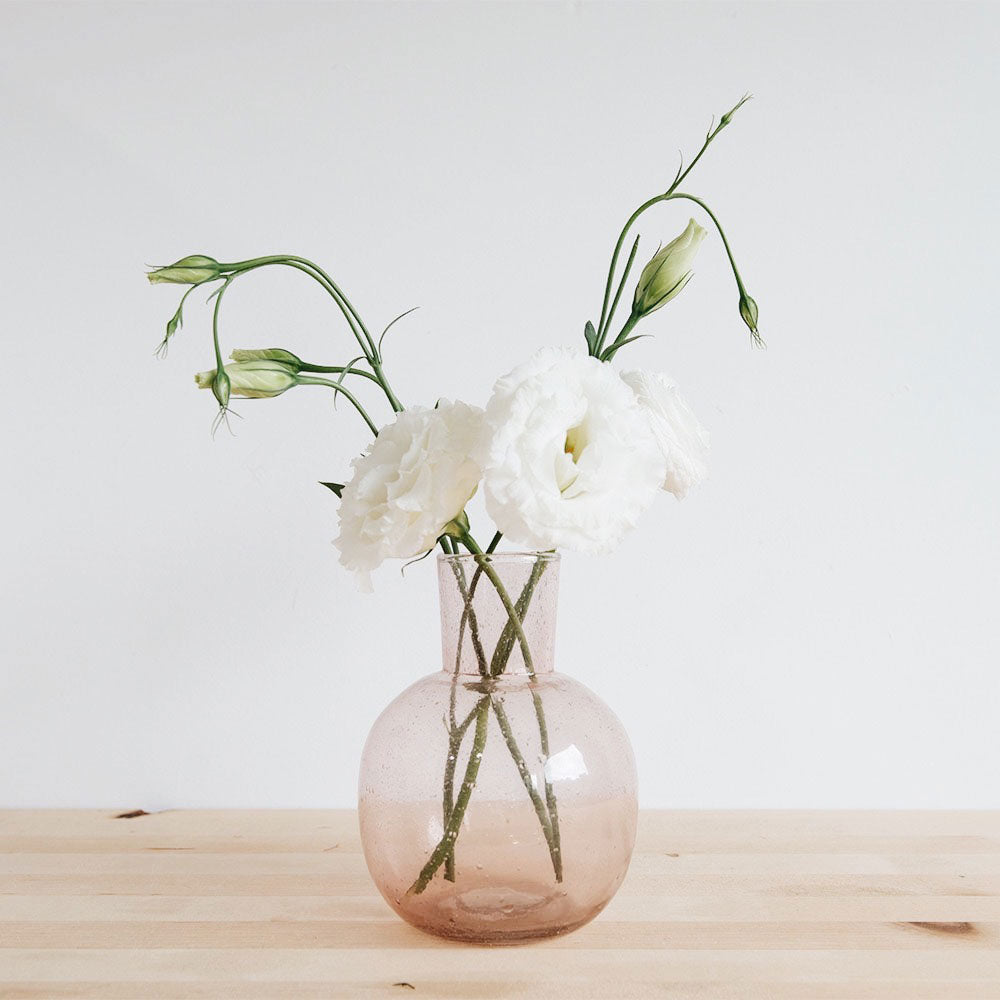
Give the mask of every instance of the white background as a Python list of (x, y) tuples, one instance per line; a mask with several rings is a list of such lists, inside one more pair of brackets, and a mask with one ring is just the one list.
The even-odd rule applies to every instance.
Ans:
[[(437, 599), (430, 560), (401, 577), (386, 567), (369, 597), (335, 563), (335, 499), (315, 482), (341, 477), (365, 438), (351, 413), (317, 388), (241, 405), (236, 436), (209, 437), (214, 401), (190, 377), (211, 364), (208, 310), (196, 299), (165, 363), (152, 356), (180, 290), (146, 285), (142, 267), (202, 251), (225, 261), (279, 251), (309, 255), (333, 272), (374, 327), (419, 304), (387, 342), (388, 369), (405, 401), (431, 403), (440, 395), (484, 403), (493, 380), (544, 343), (576, 344), (598, 309), (611, 245), (630, 209), (671, 181), (680, 147), (691, 156), (708, 126), (747, 89), (756, 94), (685, 184), (720, 213), (759, 309), (768, 351), (751, 351), (718, 239), (705, 240), (690, 287), (645, 325), (656, 337), (629, 348), (628, 363), (671, 372), (713, 435), (712, 479), (680, 505), (665, 495), (616, 555), (564, 559), (558, 664), (599, 692), (622, 717), (636, 745), (644, 806), (1000, 807), (998, 641), (1000, 337), (997, 327), (997, 7), (962, 5), (467, 5), (3, 5), (0, 9), (2, 155), (3, 505), (0, 671), (0, 806), (349, 806), (363, 740), (379, 709), (415, 678), (439, 667)], [(346, 361), (352, 345), (330, 301), (301, 274), (263, 272), (233, 288), (222, 318), (226, 347), (285, 346), (314, 361)], [(642, 256), (683, 229), (689, 213), (679, 205), (648, 214)]]

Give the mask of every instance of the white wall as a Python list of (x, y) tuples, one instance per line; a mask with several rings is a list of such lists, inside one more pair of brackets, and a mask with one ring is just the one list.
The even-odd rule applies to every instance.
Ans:
[[(1000, 806), (997, 602), (1000, 535), (997, 529), (1000, 335), (997, 331), (997, 7), (965, 5), (466, 5), (3, 5), (0, 9), (2, 157), (3, 498), (0, 711), (0, 806), (322, 806), (351, 804), (362, 740), (379, 709), (414, 678), (439, 667), (432, 565), (381, 573), (376, 597), (362, 596), (335, 562), (335, 499), (314, 483), (341, 475), (364, 435), (319, 389), (243, 406), (236, 436), (209, 437), (213, 400), (193, 389), (191, 373), (210, 366), (208, 311), (196, 306), (165, 363), (152, 355), (178, 292), (145, 284), (142, 266), (201, 251), (228, 260), (280, 250), (310, 255), (333, 271), (375, 325), (420, 304), (387, 344), (389, 370), (409, 402), (455, 394), (482, 403), (493, 380), (543, 343), (582, 344), (582, 324), (597, 311), (611, 243), (629, 210), (671, 180), (679, 147), (692, 154), (711, 120), (748, 88), (755, 96), (684, 186), (704, 195), (724, 219), (761, 316), (768, 352), (750, 351), (719, 242), (703, 245), (695, 282), (652, 320), (629, 362), (672, 372), (714, 436), (713, 478), (680, 506), (665, 497), (615, 556), (564, 560), (559, 664), (598, 691), (620, 713), (635, 741), (645, 806)], [(222, 327), (228, 346), (285, 345), (312, 359), (346, 359), (350, 343), (327, 299), (299, 275), (264, 272), (231, 292)], [(647, 250), (681, 230), (688, 214), (678, 206), (643, 222)]]

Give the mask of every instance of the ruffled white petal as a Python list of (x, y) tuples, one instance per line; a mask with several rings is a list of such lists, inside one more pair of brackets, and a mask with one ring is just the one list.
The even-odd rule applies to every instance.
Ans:
[(675, 383), (667, 375), (636, 370), (622, 373), (621, 378), (632, 390), (647, 416), (666, 463), (666, 471), (662, 488), (680, 499), (708, 476), (709, 436), (679, 392)]
[(486, 505), (498, 528), (511, 540), (534, 549), (565, 548), (588, 552), (604, 552), (613, 549), (654, 499), (664, 479), (664, 459), (644, 413), (631, 390), (610, 366), (570, 349), (544, 349), (497, 382), (486, 412), (487, 433), (482, 459)]
[(370, 589), (370, 573), (387, 558), (411, 558), (432, 549), (447, 524), (457, 517), (477, 489), (482, 474), (476, 453), (483, 434), (483, 410), (463, 403), (443, 401), (434, 410), (416, 406), (399, 413), (393, 423), (383, 427), (366, 453), (353, 461), (354, 475), (343, 491), (339, 510), (340, 532), (336, 541), (342, 565), (355, 571), (363, 588)]

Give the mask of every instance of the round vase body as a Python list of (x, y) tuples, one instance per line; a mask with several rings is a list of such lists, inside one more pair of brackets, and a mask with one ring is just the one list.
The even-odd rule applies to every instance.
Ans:
[(369, 871), (385, 899), (402, 918), (422, 930), (449, 938), (489, 943), (513, 942), (567, 932), (590, 920), (607, 904), (623, 881), (634, 845), (637, 813), (635, 762), (625, 731), (613, 712), (587, 687), (552, 669), (558, 556), (515, 554), (485, 557), (445, 556), (439, 557), (444, 669), (418, 681), (395, 699), (375, 722), (363, 752), (359, 792), (361, 838)]

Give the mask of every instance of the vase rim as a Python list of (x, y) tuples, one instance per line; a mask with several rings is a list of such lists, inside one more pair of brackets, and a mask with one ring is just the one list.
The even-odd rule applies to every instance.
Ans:
[(556, 551), (506, 551), (504, 552), (484, 553), (480, 555), (472, 553), (462, 553), (458, 554), (438, 553), (437, 560), (442, 563), (459, 562), (473, 562), (484, 558), (491, 563), (538, 561), (549, 563), (555, 563), (560, 561), (560, 554)]

